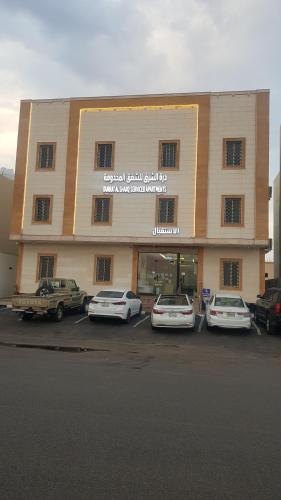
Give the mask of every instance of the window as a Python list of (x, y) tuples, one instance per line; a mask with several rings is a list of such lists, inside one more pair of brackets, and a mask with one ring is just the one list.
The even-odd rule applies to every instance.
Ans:
[(223, 139), (223, 167), (226, 168), (236, 169), (245, 168), (245, 138), (241, 138), (237, 139)]
[(128, 291), (126, 295), (126, 298), (131, 299), (136, 299), (136, 295), (131, 291)]
[(33, 215), (32, 222), (35, 223), (44, 223), (49, 224), (51, 223), (52, 207), (52, 196), (50, 195), (36, 195), (34, 196), (33, 205)]
[(222, 196), (222, 226), (244, 226), (244, 196), (237, 196), (231, 195), (229, 196)]
[(43, 278), (53, 278), (55, 274), (56, 256), (57, 255), (38, 255), (37, 274), (37, 281), (41, 280)]
[(106, 170), (115, 168), (114, 167), (114, 153), (115, 143), (113, 142), (96, 142), (95, 151), (95, 169), (101, 169)]
[(179, 169), (179, 156), (180, 140), (174, 141), (159, 141), (159, 160), (158, 169)]
[(114, 257), (106, 255), (108, 256), (96, 256), (95, 265), (95, 283), (105, 283), (110, 284), (112, 281), (112, 272), (113, 262), (113, 258)]
[(92, 224), (106, 224), (111, 225), (112, 221), (112, 196), (93, 196), (92, 217)]
[(166, 197), (158, 196), (157, 199), (156, 221), (156, 225), (176, 225), (177, 221), (177, 196), (170, 197)]
[(241, 289), (242, 281), (242, 263), (241, 259), (230, 260), (222, 259), (221, 262), (221, 288), (230, 288)]
[(39, 170), (54, 170), (55, 168), (55, 159), (56, 147), (56, 143), (38, 143), (37, 146), (37, 158), (36, 169)]

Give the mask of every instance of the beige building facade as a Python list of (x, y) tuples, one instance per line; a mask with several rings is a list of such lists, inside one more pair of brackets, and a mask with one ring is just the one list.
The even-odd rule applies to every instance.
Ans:
[(21, 102), (11, 238), (19, 243), (20, 256), (17, 274), (17, 287), (20, 292), (33, 292), (40, 278), (53, 275), (74, 278), (90, 295), (107, 286), (128, 287), (142, 295), (153, 296), (159, 293), (175, 293), (179, 291), (197, 295), (205, 288), (215, 291), (237, 291), (250, 302), (264, 289), (264, 257), (268, 242), (268, 143), (269, 91), (160, 95), (33, 101)]

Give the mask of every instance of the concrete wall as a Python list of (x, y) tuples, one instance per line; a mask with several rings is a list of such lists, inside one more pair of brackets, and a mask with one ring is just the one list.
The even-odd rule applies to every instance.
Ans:
[[(256, 94), (235, 94), (233, 95), (220, 95), (211, 97), (211, 111), (209, 157), (208, 211), (208, 238), (253, 238), (255, 234), (255, 138), (256, 131), (255, 118)], [(245, 222), (244, 227), (221, 227), (221, 195), (245, 195)], [(231, 170), (223, 169), (223, 138), (238, 138), (243, 136), (246, 140), (246, 156), (245, 169)]]
[[(25, 234), (47, 235), (45, 234), (61, 235), (63, 218), (65, 181), (67, 140), (68, 136), (69, 102), (50, 102), (48, 103), (33, 103), (32, 106), (27, 168), (25, 203), (23, 230)], [(33, 194), (45, 195), (53, 195), (52, 225), (32, 223)], [(55, 170), (36, 171), (37, 142), (56, 142), (56, 155)]]
[(10, 226), (11, 215), (12, 205), (13, 189), (14, 181), (0, 174), (0, 252), (1, 252), (13, 255), (17, 255), (17, 246), (15, 242), (9, 240)]
[(0, 297), (6, 297), (11, 295), (15, 293), (16, 273), (17, 256), (0, 252)]
[(0, 297), (8, 296), (15, 292), (16, 274), (17, 246), (15, 242), (9, 240), (10, 224), (12, 206), (13, 188), (14, 183), (13, 180), (0, 175)]
[(264, 279), (273, 279), (274, 277), (274, 262), (265, 262), (265, 274), (269, 275), (264, 277), (266, 278)]
[[(246, 301), (255, 302), (257, 293), (259, 295), (259, 279), (260, 275), (259, 262), (259, 249), (246, 249), (221, 247), (219, 248), (204, 248), (204, 255), (203, 280), (203, 287), (211, 289), (212, 293), (218, 292), (231, 293), (236, 293), (241, 294)], [(242, 289), (236, 292), (234, 290), (222, 290), (220, 287), (220, 259), (223, 258), (242, 259)]]
[(102, 288), (106, 288), (106, 285), (94, 285), (94, 261), (95, 255), (114, 255), (113, 266), (113, 280), (110, 286), (131, 288), (132, 264), (132, 250), (129, 246), (89, 245), (55, 245), (25, 244), (23, 252), (23, 262), (20, 293), (27, 293), (33, 292), (37, 289), (38, 283), (36, 280), (37, 260), (38, 254), (43, 253), (57, 254), (57, 262), (56, 277), (74, 278), (80, 288), (84, 289), (88, 294), (92, 295)]
[(79, 235), (124, 236), (150, 237), (155, 224), (156, 204), (156, 197), (155, 193), (143, 194), (136, 194), (120, 193), (113, 195), (113, 216), (112, 227), (91, 225), (92, 195), (103, 194), (103, 180), (104, 172), (94, 171), (94, 151), (95, 141), (115, 141), (115, 161), (113, 174), (118, 173), (147, 172), (158, 171), (159, 140), (180, 140), (180, 160), (179, 170), (163, 172), (168, 176), (167, 188), (167, 195), (178, 195), (178, 225), (181, 229), (181, 236), (193, 237), (194, 233), (195, 177), (196, 163), (197, 116), (197, 108), (170, 110), (113, 111), (99, 112), (87, 112), (82, 114), (79, 145), (79, 159), (75, 223), (75, 233)]

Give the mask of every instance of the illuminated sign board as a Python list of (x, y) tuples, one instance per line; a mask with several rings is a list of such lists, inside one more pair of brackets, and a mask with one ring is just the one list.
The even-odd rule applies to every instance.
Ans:
[(103, 188), (103, 193), (159, 193), (157, 194), (167, 193), (167, 175), (160, 172), (136, 172), (134, 173), (117, 173), (113, 174), (105, 173), (103, 179), (104, 183)]

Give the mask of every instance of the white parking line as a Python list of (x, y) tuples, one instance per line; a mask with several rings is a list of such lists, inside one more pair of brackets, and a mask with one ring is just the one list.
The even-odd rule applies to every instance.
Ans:
[(201, 318), (198, 329), (198, 333), (200, 333), (202, 328), (205, 316), (206, 315), (198, 315), (200, 318), (201, 316)]
[(260, 337), (262, 335), (261, 331), (257, 325), (254, 320), (252, 320), (252, 324), (253, 324), (257, 331), (257, 333)]
[(78, 321), (74, 322), (74, 324), (77, 324), (83, 321), (89, 317), (87, 316), (83, 316), (85, 317), (80, 318)]
[(135, 328), (140, 324), (147, 320), (150, 316), (151, 315), (149, 315), (145, 316), (142, 320), (138, 321), (135, 325), (132, 326)]

